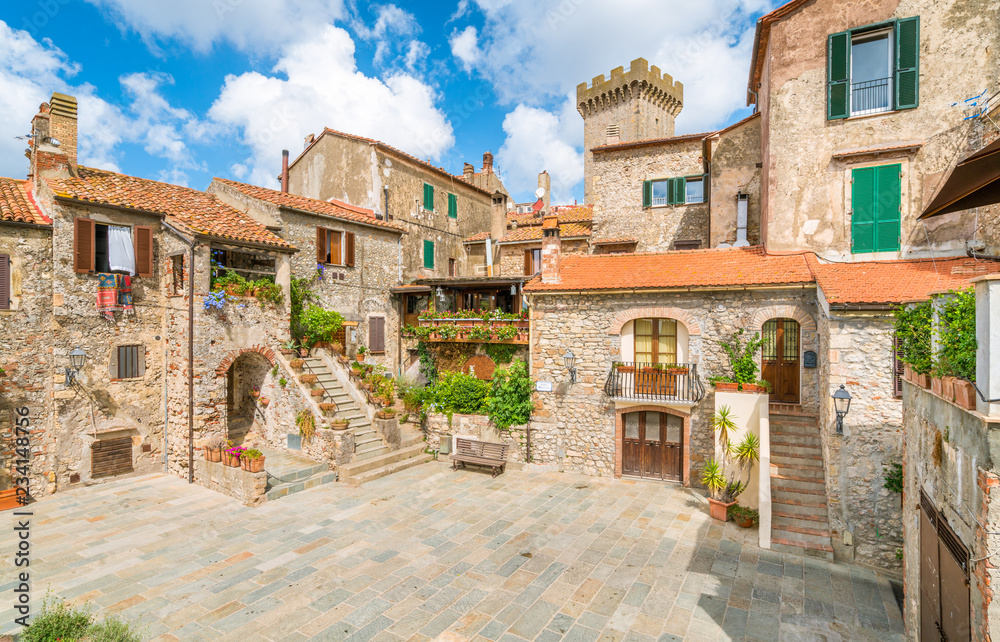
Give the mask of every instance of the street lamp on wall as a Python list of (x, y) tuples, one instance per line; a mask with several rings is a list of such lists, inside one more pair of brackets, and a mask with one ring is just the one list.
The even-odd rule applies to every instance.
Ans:
[(69, 353), (70, 367), (65, 368), (65, 385), (72, 385), (85, 362), (86, 354), (81, 348), (77, 347)]
[(843, 419), (849, 411), (852, 397), (843, 384), (840, 387), (832, 396), (837, 419), (837, 434), (843, 434)]
[(563, 357), (565, 365), (569, 372), (571, 377), (571, 383), (576, 383), (576, 375), (577, 373), (575, 365), (575, 356), (570, 349)]

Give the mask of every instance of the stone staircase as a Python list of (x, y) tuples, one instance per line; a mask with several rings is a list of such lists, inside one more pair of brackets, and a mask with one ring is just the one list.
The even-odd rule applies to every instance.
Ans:
[(772, 407), (770, 417), (772, 524), (772, 548), (777, 551), (813, 556), (833, 561), (825, 481), (825, 468), (817, 418), (780, 407)]
[(356, 486), (427, 462), (433, 459), (433, 455), (426, 452), (426, 446), (421, 436), (417, 434), (416, 439), (404, 439), (401, 449), (375, 457), (345, 465), (340, 467), (340, 481)]
[(355, 438), (355, 462), (375, 458), (390, 452), (382, 438), (374, 428), (367, 413), (343, 387), (339, 379), (331, 372), (322, 359), (314, 357), (306, 357), (304, 371), (317, 375), (317, 384), (325, 390), (324, 401), (331, 401), (337, 405), (336, 417), (349, 419)]
[(289, 452), (266, 449), (261, 449), (265, 457), (265, 471), (268, 475), (266, 495), (268, 502), (323, 484), (337, 481), (337, 473), (330, 470), (327, 463), (317, 462)]

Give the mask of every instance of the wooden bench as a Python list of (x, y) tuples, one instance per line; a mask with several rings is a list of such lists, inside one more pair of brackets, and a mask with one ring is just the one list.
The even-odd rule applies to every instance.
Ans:
[(466, 463), (490, 467), (493, 477), (504, 472), (509, 444), (485, 442), (462, 438), (456, 438), (456, 451), (451, 457), (453, 464), (453, 469), (457, 470), (459, 463), (464, 467)]

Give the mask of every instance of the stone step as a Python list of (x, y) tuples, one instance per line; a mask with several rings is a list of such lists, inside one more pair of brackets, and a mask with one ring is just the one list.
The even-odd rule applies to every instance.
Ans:
[(265, 463), (264, 467), (269, 477), (268, 485), (294, 482), (309, 478), (323, 472), (328, 472), (330, 467), (327, 463), (315, 461), (290, 452), (262, 448), (261, 450), (265, 457)]
[(411, 458), (418, 457), (423, 454), (426, 449), (422, 443), (389, 452), (381, 456), (340, 466), (340, 480), (350, 482), (354, 478), (364, 473)]
[(777, 518), (772, 521), (772, 538), (784, 539), (791, 542), (800, 542), (806, 544), (813, 544), (819, 546), (831, 546), (829, 531), (815, 528), (802, 527), (789, 524), (779, 524), (782, 518)]
[(772, 493), (772, 510), (776, 512), (782, 512), (792, 514), (827, 515), (828, 511), (825, 498), (814, 496), (793, 495), (786, 492)]
[(772, 436), (782, 434), (789, 434), (819, 436), (820, 434), (818, 427), (814, 425), (782, 424), (772, 424), (770, 426), (770, 431)]
[(813, 457), (818, 457), (822, 460), (822, 450), (820, 447), (811, 445), (800, 445), (790, 444), (786, 442), (782, 442), (776, 443), (771, 441), (771, 453), (772, 457), (776, 455), (801, 455)]
[(366, 447), (374, 444), (381, 445), (384, 443), (380, 436), (374, 433), (371, 433), (364, 436), (355, 436), (355, 452), (362, 450)]
[[(433, 459), (432, 455), (424, 453), (420, 455), (411, 457), (381, 466), (359, 474), (351, 479), (349, 483), (354, 486), (359, 486), (366, 482), (372, 481), (412, 467), (426, 463)], [(366, 460), (361, 463), (376, 462), (381, 461), (386, 455)]]
[(366, 446), (362, 449), (355, 448), (355, 460), (356, 462), (374, 458), (387, 453), (390, 452), (387, 446), (383, 444), (376, 446)]
[(772, 507), (772, 518), (782, 518), (784, 523), (808, 527), (811, 525), (828, 531), (829, 525), (827, 512), (824, 508), (821, 512), (816, 509), (807, 509), (806, 507), (784, 506), (780, 506), (781, 509), (789, 508), (800, 509), (812, 512), (792, 512)]
[(814, 480), (822, 482), (824, 479), (824, 472), (822, 467), (814, 466), (812, 467), (795, 464), (783, 464), (772, 461), (772, 477), (776, 468), (777, 474), (790, 479), (809, 480)]
[(772, 537), (772, 541), (771, 550), (778, 552), (813, 557), (826, 560), (831, 562), (834, 561), (832, 546), (828, 545), (811, 545), (804, 542), (789, 540), (779, 537)]
[(771, 443), (778, 443), (783, 445), (802, 446), (810, 446), (821, 447), (821, 440), (818, 434), (807, 434), (780, 432), (771, 431)]
[(822, 455), (818, 454), (771, 452), (771, 462), (780, 465), (798, 466), (809, 468), (816, 468), (820, 470), (824, 470), (824, 464)]
[(266, 496), (267, 500), (271, 501), (312, 488), (323, 484), (335, 482), (337, 479), (337, 473), (328, 469), (327, 470), (304, 479), (292, 482), (280, 484), (268, 489)]
[(771, 473), (771, 479), (772, 491), (788, 491), (798, 493), (826, 495), (826, 488), (823, 479), (805, 478)]

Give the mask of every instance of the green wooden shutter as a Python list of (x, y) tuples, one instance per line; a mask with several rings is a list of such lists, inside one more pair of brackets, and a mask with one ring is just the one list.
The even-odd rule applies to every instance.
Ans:
[(918, 107), (919, 62), (919, 17), (897, 20), (895, 31), (895, 42), (896, 48), (894, 81), (895, 89), (895, 106), (897, 110)]
[(856, 253), (873, 252), (875, 245), (874, 239), (875, 217), (875, 168), (869, 168), (852, 169), (852, 218), (851, 222), (852, 240), (852, 252)]
[(448, 216), (452, 218), (458, 218), (457, 203), (457, 198), (455, 194), (448, 193)]
[(432, 269), (435, 267), (434, 254), (434, 242), (429, 240), (424, 240), (424, 268)]
[(434, 210), (434, 190), (432, 185), (424, 183), (424, 203), (423, 207), (427, 210)]
[(670, 192), (670, 198), (669, 202), (672, 204), (681, 204), (685, 203), (686, 197), (686, 179), (683, 177), (671, 179), (669, 184)]
[(647, 180), (643, 182), (642, 201), (642, 207), (646, 208), (651, 207), (652, 195), (652, 180)]
[(875, 167), (875, 178), (875, 251), (898, 251), (900, 247), (900, 211), (901, 197), (900, 164)]
[(850, 114), (850, 32), (840, 32), (828, 36), (828, 120), (847, 118)]

